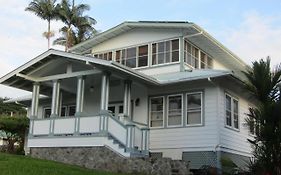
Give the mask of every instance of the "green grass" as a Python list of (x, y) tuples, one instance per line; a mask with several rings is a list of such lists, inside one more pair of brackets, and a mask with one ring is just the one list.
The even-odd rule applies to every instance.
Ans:
[(26, 156), (13, 155), (0, 153), (0, 175), (120, 175), (122, 174), (117, 174), (105, 172), (90, 170), (83, 168), (77, 167), (79, 166), (68, 165), (51, 161), (36, 159)]

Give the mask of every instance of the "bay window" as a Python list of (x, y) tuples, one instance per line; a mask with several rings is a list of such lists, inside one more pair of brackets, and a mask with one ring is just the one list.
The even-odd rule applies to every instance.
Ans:
[(231, 128), (238, 129), (239, 129), (239, 111), (238, 100), (227, 94), (225, 96), (225, 108), (226, 126)]
[(150, 127), (163, 127), (164, 123), (164, 97), (154, 97), (150, 99)]
[(179, 95), (172, 95), (168, 96), (168, 126), (177, 126), (182, 125), (182, 96), (181, 94)]
[(201, 125), (202, 123), (202, 93), (200, 92), (196, 93), (191, 93), (186, 95), (187, 106), (186, 107), (187, 110), (186, 111), (187, 115), (186, 113), (187, 118), (186, 123), (188, 125)]

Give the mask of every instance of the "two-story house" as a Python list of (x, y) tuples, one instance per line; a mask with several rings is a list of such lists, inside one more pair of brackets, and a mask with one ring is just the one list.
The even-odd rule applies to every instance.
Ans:
[[(0, 83), (6, 85), (32, 92), (32, 99), (24, 101), (29, 104), (30, 128), (28, 142), (28, 146), (31, 150), (43, 148), (57, 149), (67, 147), (96, 147), (104, 146), (125, 157), (141, 156), (168, 157), (175, 159), (190, 161), (191, 168), (197, 169), (204, 165), (220, 167), (222, 157), (228, 157), (240, 167), (245, 167), (245, 163), (251, 156), (251, 147), (247, 140), (251, 136), (245, 122), (246, 115), (249, 106), (254, 104), (249, 99), (249, 93), (243, 89), (243, 82), (245, 78), (241, 72), (248, 66), (234, 54), (196, 24), (188, 22), (140, 21), (138, 22), (125, 22), (119, 25), (99, 34), (88, 40), (71, 48), (69, 52), (65, 52), (51, 49), (45, 52), (1, 78)], [(39, 93), (48, 97), (43, 99), (39, 98)]]

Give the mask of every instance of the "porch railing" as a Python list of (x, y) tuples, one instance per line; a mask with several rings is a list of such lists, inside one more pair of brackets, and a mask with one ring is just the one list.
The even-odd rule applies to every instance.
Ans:
[(94, 135), (103, 135), (112, 137), (125, 147), (127, 151), (135, 151), (147, 154), (148, 152), (148, 143), (149, 129), (146, 127), (142, 127), (138, 126), (133, 123), (125, 124), (120, 121), (115, 117), (110, 114), (102, 114), (97, 116), (77, 117), (63, 117), (43, 119), (30, 119), (30, 131), (29, 133), (30, 137), (40, 137), (44, 136), (46, 137), (61, 136), (65, 136), (69, 137), (73, 136)]

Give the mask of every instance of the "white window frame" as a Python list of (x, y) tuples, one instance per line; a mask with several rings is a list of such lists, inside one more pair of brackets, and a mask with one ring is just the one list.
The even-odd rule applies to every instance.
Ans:
[[(198, 92), (194, 92), (186, 93), (186, 103), (185, 107), (186, 111), (186, 121), (185, 125), (188, 126), (203, 126), (203, 92), (199, 91)], [(193, 95), (195, 94), (200, 94), (201, 100), (201, 117), (200, 115), (201, 123), (199, 124), (190, 124), (186, 123), (188, 122), (187, 114), (188, 110), (188, 95)]]
[[(173, 53), (172, 47), (172, 43), (171, 45), (172, 40), (180, 40), (180, 38), (178, 37), (174, 38), (172, 38), (168, 39), (155, 41), (150, 43), (151, 51), (150, 50), (151, 54), (151, 58), (150, 63), (151, 61), (151, 67), (155, 67), (163, 65), (173, 64), (181, 62), (180, 61), (180, 57), (178, 61), (172, 62), (172, 51)], [(165, 42), (167, 42), (168, 41), (170, 42), (169, 46), (170, 44), (170, 60), (171, 58), (170, 62), (158, 64), (158, 43)], [(156, 44), (156, 64), (152, 64), (153, 62), (153, 44)], [(180, 52), (180, 41), (178, 42), (179, 44), (179, 54)], [(165, 53), (165, 52), (166, 51), (162, 52)]]
[[(166, 112), (165, 103), (165, 96), (153, 96), (155, 97), (150, 97), (149, 100), (149, 127), (152, 128), (164, 128), (165, 126), (164, 127), (165, 119), (165, 110)], [(162, 98), (163, 100), (163, 119), (162, 126), (159, 126), (155, 127), (151, 126), (151, 111), (152, 113), (151, 108), (152, 110), (151, 105), (151, 99), (152, 99), (155, 98)]]
[[(183, 99), (184, 101), (183, 96), (183, 94), (171, 94), (173, 95), (168, 95), (167, 98), (167, 127), (178, 127), (183, 126)], [(181, 124), (177, 125), (169, 125), (169, 106), (170, 104), (169, 97), (173, 97), (176, 96), (181, 96)]]
[[(235, 97), (234, 97), (228, 93), (225, 93), (224, 98), (225, 107), (224, 108), (224, 113), (225, 127), (236, 131), (240, 131), (240, 114), (239, 99)], [(231, 99), (231, 126), (227, 125), (226, 118), (226, 96), (229, 96)], [(234, 104), (233, 100), (236, 100), (237, 101), (238, 109), (238, 128), (235, 128), (234, 125)]]

